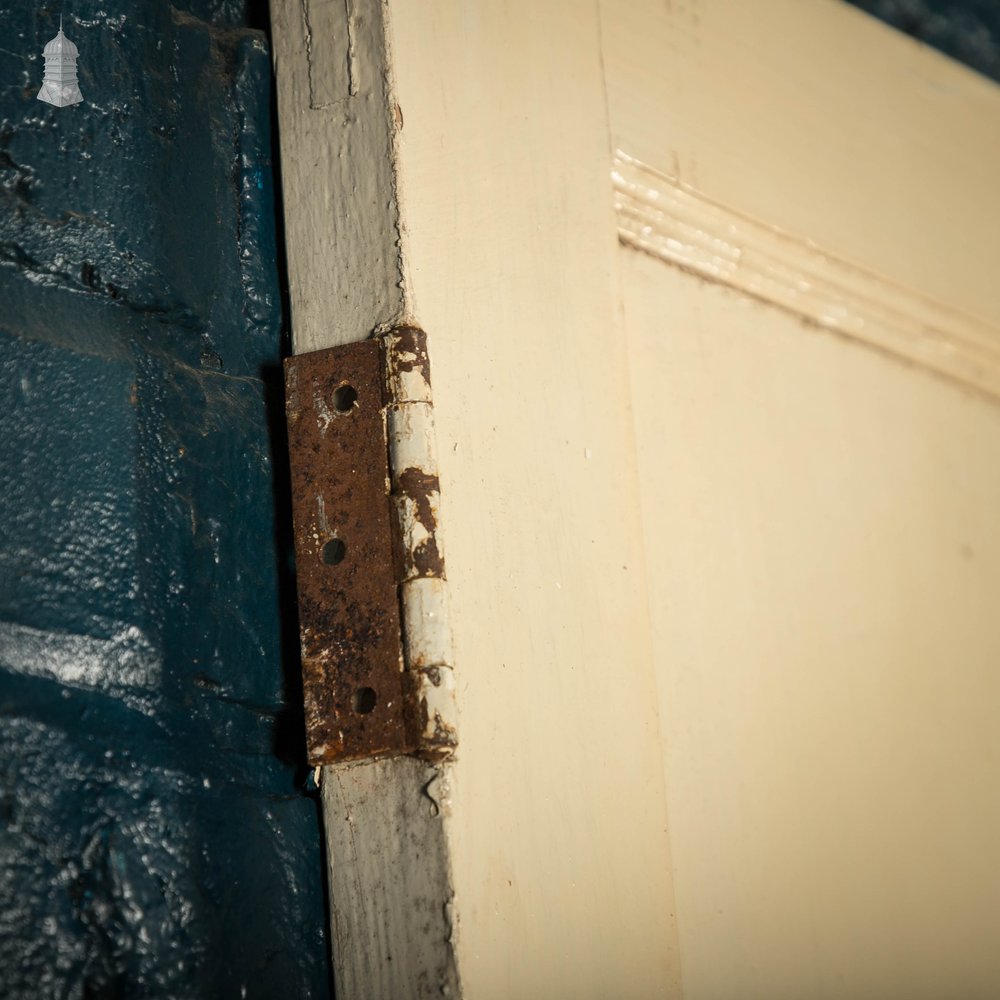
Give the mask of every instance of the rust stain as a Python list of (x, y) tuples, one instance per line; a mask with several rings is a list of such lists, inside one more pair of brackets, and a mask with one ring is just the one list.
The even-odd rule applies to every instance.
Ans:
[(441, 684), (440, 672), (439, 668), (428, 668), (407, 677), (410, 694), (408, 724), (414, 736), (414, 754), (430, 762), (441, 761), (452, 757), (458, 744), (457, 734), (453, 728), (446, 723), (438, 712), (431, 712), (425, 697), (421, 696), (422, 674), (435, 688)]
[(411, 466), (396, 476), (394, 494), (404, 496), (412, 502), (416, 520), (426, 531), (427, 537), (407, 551), (405, 537), (399, 539), (401, 564), (409, 569), (408, 576), (444, 578), (444, 559), (439, 549), (435, 533), (437, 526), (431, 499), (439, 494), (439, 478)]
[(392, 330), (390, 335), (394, 341), (392, 348), (393, 359), (392, 364), (397, 371), (406, 372), (422, 369), (425, 378), (429, 384), (430, 378), (426, 335), (424, 331), (416, 327), (404, 326)]
[[(457, 735), (451, 727), (444, 723), (439, 713), (435, 713), (432, 731), (429, 735), (426, 728), (422, 730), (424, 735), (419, 755), (424, 759), (432, 761), (442, 760), (453, 757), (454, 752), (458, 744)], [(428, 714), (425, 705), (424, 716)]]
[(444, 564), (435, 539), (433, 536), (417, 545), (411, 554), (411, 560), (415, 576), (443, 578), (444, 573)]
[(418, 520), (429, 533), (436, 529), (436, 522), (431, 503), (431, 495), (440, 493), (439, 477), (416, 468), (410, 467), (395, 476), (398, 492), (410, 498), (415, 504)]

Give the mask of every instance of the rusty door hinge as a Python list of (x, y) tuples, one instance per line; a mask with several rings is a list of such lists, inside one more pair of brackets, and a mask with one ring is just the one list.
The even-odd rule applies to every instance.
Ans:
[(449, 754), (455, 745), (449, 637), (441, 641), (447, 622), (442, 606), (444, 571), (436, 531), (438, 484), (431, 448), (429, 377), (423, 332), (403, 327), (379, 338), (288, 358), (285, 363), (286, 394), (307, 744), (310, 763), (314, 765), (407, 753), (438, 757)]

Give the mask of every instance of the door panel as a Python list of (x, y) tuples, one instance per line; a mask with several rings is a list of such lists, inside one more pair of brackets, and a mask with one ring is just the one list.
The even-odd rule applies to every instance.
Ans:
[(1000, 964), (988, 930), (1000, 922), (1000, 881), (989, 862), (1000, 833), (1000, 798), (991, 763), (1000, 755), (1000, 628), (995, 611), (1000, 575), (996, 522), (1000, 495), (1000, 408), (938, 378), (632, 250), (622, 253), (667, 792), (684, 991), (687, 997), (987, 997), (1000, 984)]
[(1000, 815), (991, 762), (997, 758), (1000, 554), (996, 544), (1000, 443), (996, 218), (1000, 91), (990, 83), (837, 3), (636, 2), (606, 5), (603, 19), (622, 274), (683, 987), (688, 998), (994, 996), (1000, 972), (987, 930), (1000, 920), (1000, 882), (989, 863)]

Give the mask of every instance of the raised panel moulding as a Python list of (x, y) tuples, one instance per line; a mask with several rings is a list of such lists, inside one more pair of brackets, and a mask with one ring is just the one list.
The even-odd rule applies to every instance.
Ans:
[(619, 242), (708, 280), (725, 285), (797, 315), (815, 325), (886, 352), (996, 398), (1000, 398), (1000, 330), (829, 253), (807, 240), (756, 220), (710, 200), (684, 184), (617, 150), (611, 166)]

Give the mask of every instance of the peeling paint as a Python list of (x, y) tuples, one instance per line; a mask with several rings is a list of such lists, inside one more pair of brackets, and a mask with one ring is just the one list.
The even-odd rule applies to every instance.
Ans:
[(453, 754), (458, 744), (458, 725), (453, 672), (453, 649), (448, 606), (444, 551), (439, 535), (440, 497), (430, 371), (426, 333), (411, 325), (382, 334), (388, 400), (387, 429), (393, 506), (395, 511), (405, 660), (411, 687), (413, 721), (421, 753), (433, 759), (443, 759)]

